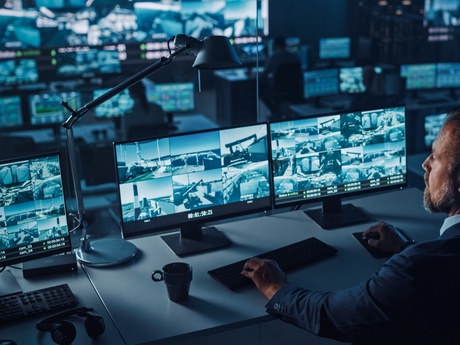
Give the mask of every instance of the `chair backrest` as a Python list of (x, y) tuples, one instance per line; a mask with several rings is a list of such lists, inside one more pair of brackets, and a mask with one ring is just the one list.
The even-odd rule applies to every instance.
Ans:
[(303, 96), (303, 91), (304, 87), (302, 69), (301, 64), (296, 62), (297, 63), (290, 63), (280, 64), (276, 69), (274, 73), (273, 80), (273, 95), (277, 101), (294, 102), (298, 102), (302, 100)]

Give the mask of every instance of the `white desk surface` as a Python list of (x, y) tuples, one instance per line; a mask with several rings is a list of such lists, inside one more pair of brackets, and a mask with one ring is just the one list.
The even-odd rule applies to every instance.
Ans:
[[(338, 249), (337, 255), (287, 274), (290, 283), (312, 289), (332, 290), (349, 287), (362, 281), (381, 266), (385, 259), (374, 259), (352, 236), (353, 232), (361, 231), (380, 220), (385, 220), (405, 230), (416, 242), (436, 238), (444, 215), (431, 215), (423, 209), (423, 194), (419, 189), (411, 188), (352, 199), (353, 204), (365, 210), (373, 219), (368, 223), (331, 230), (323, 230), (310, 219), (302, 210), (275, 214), (271, 216), (259, 216), (217, 225), (234, 243), (227, 248), (182, 258), (177, 257), (163, 242), (158, 235), (130, 240), (141, 250), (138, 258), (129, 264), (117, 267), (106, 268), (84, 267), (87, 273), (126, 343), (135, 344), (173, 343), (180, 339), (188, 339), (273, 319), (267, 314), (264, 307), (266, 300), (252, 285), (236, 292), (229, 291), (209, 277), (208, 270), (239, 260), (309, 237), (314, 236)], [(174, 260), (188, 262), (195, 268), (189, 299), (181, 303), (169, 302), (164, 284), (151, 281), (151, 272)]]
[[(73, 344), (92, 345), (90, 344), (105, 345), (112, 345), (125, 344), (96, 292), (90, 283), (83, 269), (79, 266), (78, 270), (74, 273), (57, 274), (41, 277), (37, 277), (25, 279), (22, 275), (22, 271), (17, 269), (8, 268), (14, 275), (18, 283), (25, 292), (56, 285), (67, 283), (79, 301), (78, 307), (87, 307), (92, 308), (103, 317), (106, 329), (104, 333), (96, 340), (92, 340), (86, 333), (84, 323), (84, 318), (76, 317), (70, 317), (65, 319), (75, 325), (77, 335)], [(51, 315), (47, 314), (44, 316), (36, 316), (27, 318), (18, 322), (12, 322), (0, 325), (0, 339), (10, 339), (15, 341), (19, 345), (50, 345), (55, 344), (49, 332), (39, 332), (35, 326), (38, 321)]]

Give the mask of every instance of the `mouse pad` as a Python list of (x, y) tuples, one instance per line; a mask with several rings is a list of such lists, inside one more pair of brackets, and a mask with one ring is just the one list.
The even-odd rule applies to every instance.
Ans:
[(386, 258), (391, 256), (393, 254), (384, 252), (377, 248), (369, 246), (367, 241), (369, 241), (367, 239), (363, 239), (363, 232), (355, 232), (357, 233), (353, 233), (353, 236), (374, 258)]

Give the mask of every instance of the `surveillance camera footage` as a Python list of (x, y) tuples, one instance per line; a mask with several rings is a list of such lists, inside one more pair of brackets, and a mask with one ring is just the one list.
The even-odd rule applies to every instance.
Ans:
[(57, 155), (53, 155), (34, 159), (13, 162), (0, 165), (0, 248), (3, 258), (17, 257), (59, 248), (70, 244), (68, 237), (69, 231), (66, 218), (65, 204), (59, 160)]
[(143, 141), (116, 144), (118, 175), (123, 222), (130, 222), (138, 220), (148, 220), (152, 218), (180, 213), (187, 214), (188, 219), (199, 218), (214, 215), (215, 207), (239, 203), (253, 203), (255, 199), (270, 198), (267, 128), (265, 124), (221, 130), (214, 130)]
[(270, 124), (274, 182), (275, 202), (280, 204), (293, 201), (373, 188), (389, 184), (400, 183), (404, 178), (406, 170), (405, 148), (404, 107), (392, 108), (308, 118), (290, 121), (276, 122)]

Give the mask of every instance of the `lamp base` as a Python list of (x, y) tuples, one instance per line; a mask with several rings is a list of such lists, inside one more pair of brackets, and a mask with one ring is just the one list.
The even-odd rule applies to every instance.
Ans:
[(134, 258), (137, 252), (137, 247), (132, 243), (122, 239), (114, 238), (107, 239), (103, 239), (95, 240), (90, 242), (91, 250), (89, 251), (85, 251), (80, 248), (76, 251), (76, 256), (80, 263), (90, 266), (114, 266), (128, 261)]

